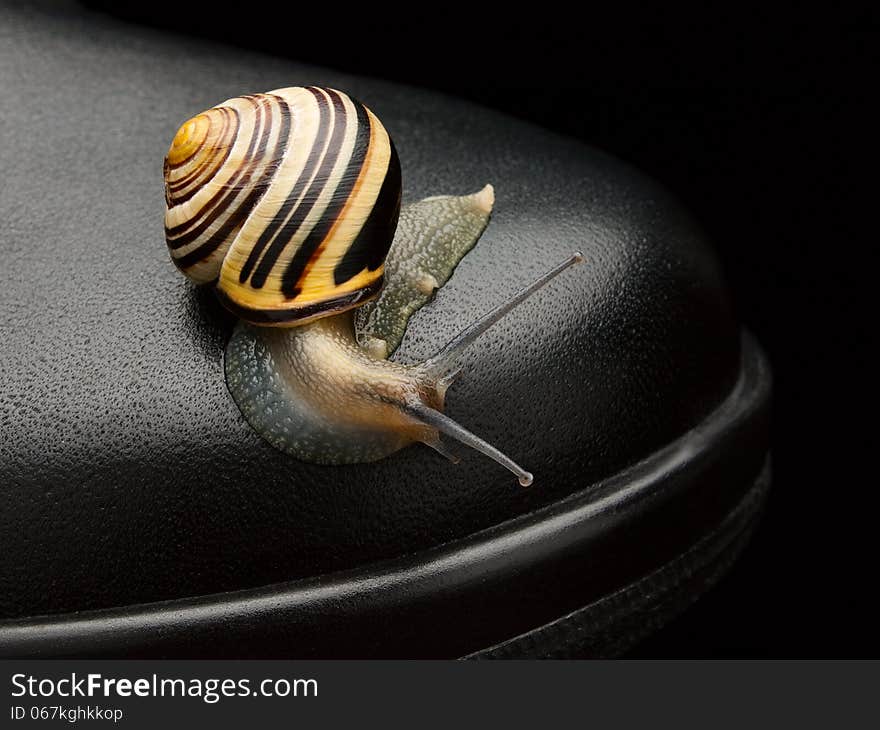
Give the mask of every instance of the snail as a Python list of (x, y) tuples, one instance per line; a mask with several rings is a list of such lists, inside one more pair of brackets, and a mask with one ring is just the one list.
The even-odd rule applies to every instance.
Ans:
[(166, 243), (176, 267), (197, 284), (213, 284), (222, 304), (240, 318), (226, 348), (225, 371), (228, 389), (247, 422), (270, 444), (302, 460), (326, 465), (376, 461), (414, 442), (424, 442), (455, 463), (459, 460), (440, 440), (441, 433), (485, 454), (514, 473), (523, 486), (532, 483), (532, 474), (443, 413), (446, 391), (459, 371), (462, 355), (476, 338), (527, 297), (583, 257), (576, 253), (473, 323), (430, 359), (410, 366), (387, 359), (401, 341), (410, 316), (446, 283), (462, 257), (474, 246), (487, 224), (495, 200), (492, 185), (465, 196), (435, 196), (401, 207), (401, 171), (395, 147), (383, 125), (367, 107), (342, 92), (330, 88), (294, 87), (230, 99), (186, 121), (175, 135), (164, 162)]

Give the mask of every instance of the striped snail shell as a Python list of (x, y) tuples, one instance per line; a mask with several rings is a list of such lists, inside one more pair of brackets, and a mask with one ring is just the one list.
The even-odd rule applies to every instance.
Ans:
[(243, 319), (256, 324), (283, 326), (296, 325), (350, 308), (376, 294), (382, 286), (384, 263), (397, 224), (401, 197), (400, 165), (393, 144), (383, 125), (368, 108), (338, 90), (313, 87), (294, 87), (230, 99), (186, 121), (176, 134), (165, 159), (166, 239), (173, 261), (182, 272), (197, 283), (217, 282), (217, 292), (225, 306)]
[(421, 441), (456, 463), (458, 459), (440, 439), (441, 434), (483, 453), (512, 471), (525, 486), (533, 477), (509, 457), (442, 413), (446, 392), (459, 371), (463, 354), (486, 329), (582, 257), (577, 253), (468, 326), (435, 355), (422, 363), (404, 364), (386, 359), (402, 340), (409, 318), (449, 279), (460, 260), (475, 245), (486, 226), (495, 200), (492, 185), (466, 196), (435, 196), (401, 207), (401, 169), (389, 134), (371, 111), (338, 90), (313, 87), (296, 87), (233, 98), (190, 119), (180, 127), (165, 158), (166, 240), (174, 264), (195, 283), (213, 283), (223, 304), (241, 318), (226, 348), (225, 370), (228, 389), (247, 422), (267, 443), (302, 460), (322, 464), (351, 464), (378, 460), (411, 443)]

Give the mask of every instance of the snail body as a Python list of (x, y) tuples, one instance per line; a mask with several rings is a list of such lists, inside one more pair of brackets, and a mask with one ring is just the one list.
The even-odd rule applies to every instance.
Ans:
[(387, 360), (402, 339), (409, 318), (443, 285), (486, 228), (494, 201), (492, 186), (467, 196), (437, 196), (401, 207), (401, 175), (394, 145), (381, 123), (365, 106), (336, 90), (298, 87), (232, 99), (183, 123), (165, 160), (166, 237), (174, 264), (197, 283), (215, 282), (222, 303), (241, 318), (227, 346), (225, 368), (228, 388), (247, 422), (272, 445), (300, 459), (326, 465), (378, 460), (417, 440), (458, 462), (440, 439), (441, 433), (484, 453), (512, 471), (525, 486), (533, 476), (502, 453), (443, 414), (446, 391), (457, 374), (463, 353), (483, 331), (581, 257), (576, 253), (522, 291), (475, 322), (426, 362), (408, 365)]
[(429, 378), (417, 368), (375, 359), (356, 344), (351, 316), (342, 315), (323, 319), (290, 332), (281, 330), (265, 333), (246, 326), (237, 328), (227, 349), (226, 369), (228, 386), (247, 421), (267, 440), (278, 448), (306, 461), (327, 464), (368, 462), (380, 459), (414, 441), (429, 441), (433, 436), (425, 426), (410, 418), (397, 404), (423, 398), (442, 409), (442, 398)]

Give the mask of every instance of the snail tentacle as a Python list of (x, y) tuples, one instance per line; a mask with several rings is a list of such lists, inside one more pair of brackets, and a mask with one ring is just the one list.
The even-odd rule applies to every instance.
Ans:
[(459, 333), (436, 354), (424, 362), (422, 366), (434, 379), (451, 383), (461, 369), (459, 363), (460, 359), (475, 340), (517, 306), (568, 268), (583, 261), (583, 253), (576, 252), (539, 277), (529, 285), (504, 302), (492, 309)]
[[(414, 400), (407, 401), (406, 410), (421, 422), (428, 425), (489, 457), (509, 470), (516, 476), (522, 486), (530, 486), (533, 481), (533, 475), (521, 467), (508, 456), (487, 442), (466, 429), (455, 421), (439, 411), (429, 407), (419, 400)], [(436, 445), (430, 444), (437, 450)]]

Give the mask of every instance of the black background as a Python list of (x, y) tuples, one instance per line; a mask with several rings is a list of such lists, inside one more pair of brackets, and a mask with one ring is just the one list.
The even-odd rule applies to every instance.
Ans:
[(464, 3), (396, 12), (378, 5), (349, 10), (288, 5), (288, 11), (258, 4), (225, 13), (218, 8), (89, 2), (130, 20), (354, 72), (443, 90), (579, 138), (634, 164), (674, 191), (706, 229), (721, 255), (740, 316), (768, 351), (774, 370), (774, 485), (764, 519), (749, 548), (724, 580), (677, 620), (631, 652), (634, 657), (859, 657), (880, 655), (873, 590), (878, 568), (874, 504), (877, 481), (871, 468), (876, 439), (869, 373), (877, 370), (873, 350), (876, 229), (871, 218), (876, 205), (877, 169), (872, 159), (878, 119), (870, 103), (878, 90), (878, 18), (867, 9), (806, 12), (802, 6), (750, 12), (736, 5), (721, 13), (615, 6), (579, 6), (576, 15), (542, 3), (496, 10)]

